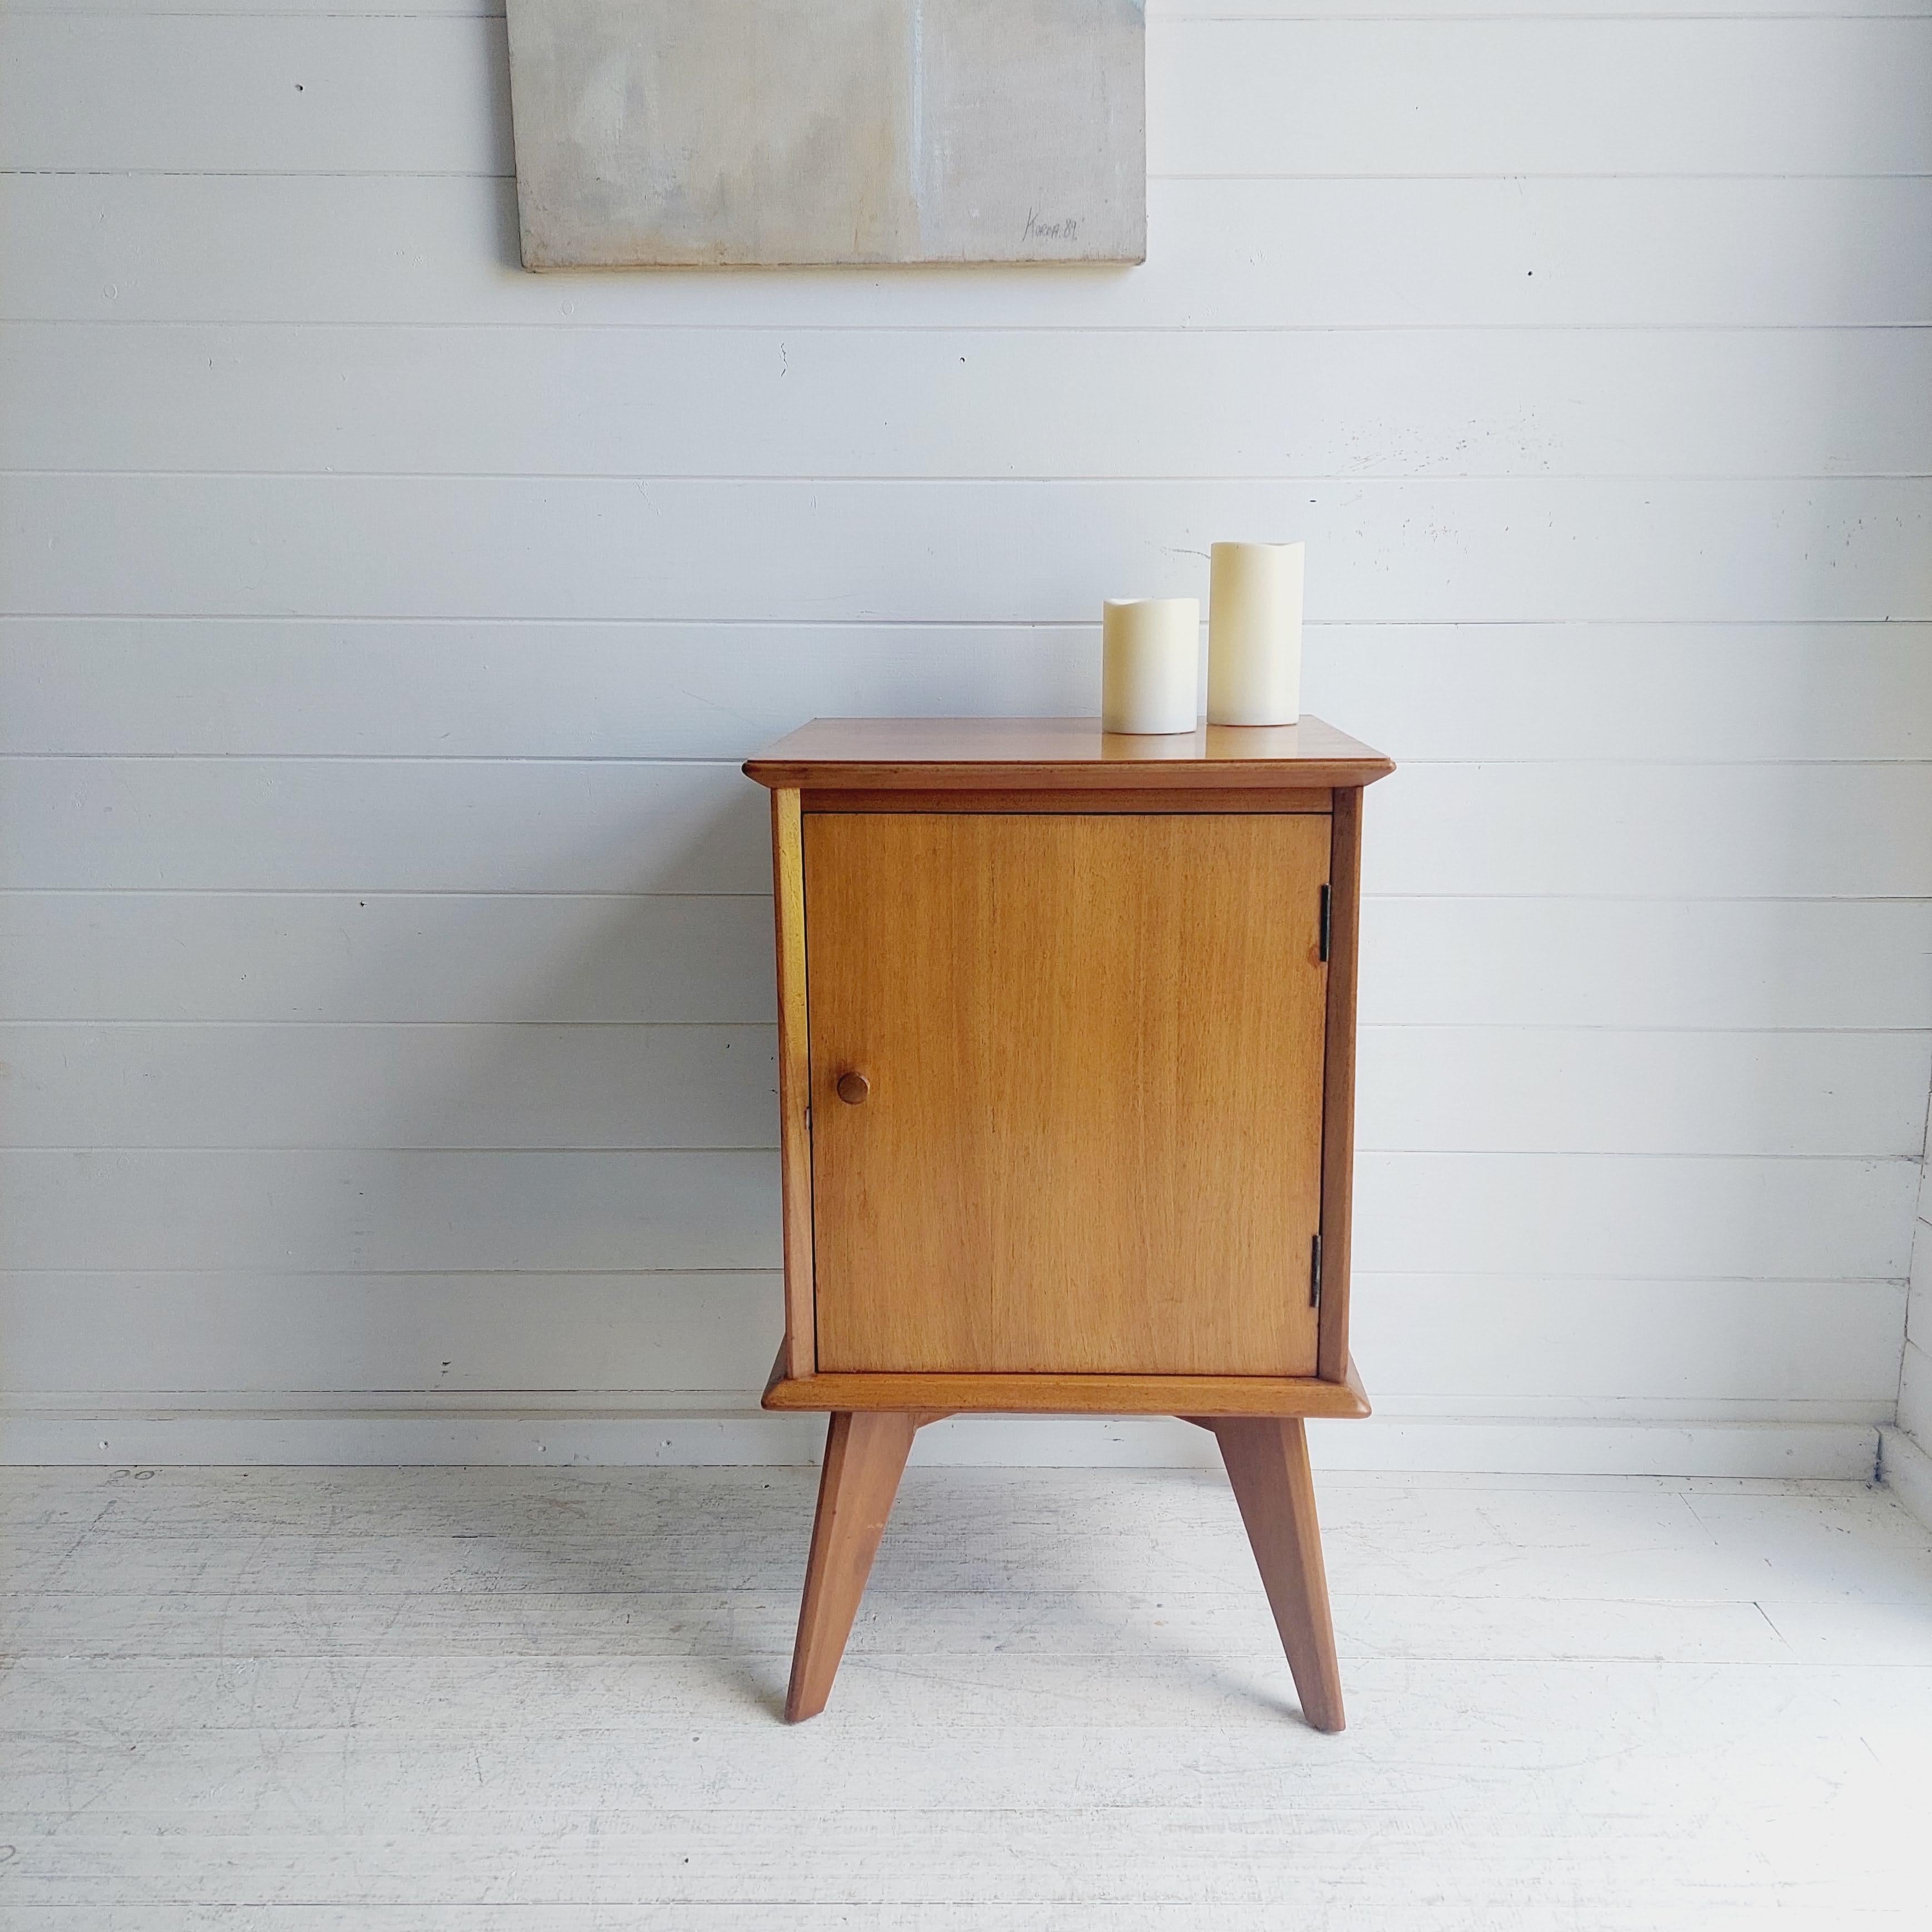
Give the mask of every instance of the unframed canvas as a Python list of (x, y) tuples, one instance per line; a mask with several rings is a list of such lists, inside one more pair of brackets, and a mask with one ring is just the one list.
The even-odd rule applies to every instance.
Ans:
[(632, 266), (1139, 261), (1145, 257), (1144, 11), (1142, 0), (508, 0), (522, 262), (527, 269)]

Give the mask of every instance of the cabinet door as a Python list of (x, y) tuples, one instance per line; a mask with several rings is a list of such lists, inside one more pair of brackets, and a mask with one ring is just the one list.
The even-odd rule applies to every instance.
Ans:
[[(1330, 820), (1324, 815), (808, 814), (804, 830), (818, 1360), (821, 1370), (1312, 1374), (1317, 1331), (1310, 1294), (1311, 1242), (1319, 1226), (1322, 1064), (1327, 969), (1320, 959), (1320, 890), (1328, 876)], [(866, 1085), (857, 1103), (839, 1097), (841, 1077), (856, 1073)]]

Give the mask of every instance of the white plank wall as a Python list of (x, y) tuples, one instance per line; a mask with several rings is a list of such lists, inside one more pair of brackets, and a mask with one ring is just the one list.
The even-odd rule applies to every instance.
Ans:
[[(502, 20), (488, 0), (351, 0), (325, 13), (262, 0), (0, 0), (0, 1454), (18, 1460), (712, 1460), (806, 1454), (808, 1433), (754, 1418), (778, 1321), (770, 915), (763, 804), (736, 761), (814, 713), (1091, 710), (1102, 595), (1201, 590), (1216, 536), (1304, 536), (1311, 544), (1307, 704), (1401, 761), (1368, 812), (1357, 1350), (1383, 1419), (1323, 1436), (1331, 1462), (1780, 1474), (1868, 1474), (1882, 1424), (1932, 1414), (1922, 1335), (1905, 1339), (1932, 1043), (1932, 0), (1545, 0), (1505, 15), (1463, 0), (1154, 0), (1149, 25), (1150, 261), (1136, 271), (526, 277), (517, 269)], [(965, 1460), (1196, 1456), (1160, 1426), (979, 1424), (936, 1433), (924, 1453)]]

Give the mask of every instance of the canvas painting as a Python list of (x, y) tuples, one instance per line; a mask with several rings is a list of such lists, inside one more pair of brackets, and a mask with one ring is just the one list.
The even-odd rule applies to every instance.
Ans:
[(522, 260), (528, 269), (629, 266), (1140, 261), (1146, 252), (1143, 0), (508, 0)]

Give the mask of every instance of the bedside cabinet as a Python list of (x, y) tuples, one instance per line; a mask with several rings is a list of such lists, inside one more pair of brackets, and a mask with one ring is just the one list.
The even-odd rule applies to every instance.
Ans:
[(824, 1708), (916, 1428), (956, 1412), (1178, 1414), (1215, 1433), (1309, 1722), (1334, 1731), (1343, 1720), (1304, 1419), (1368, 1414), (1346, 1340), (1361, 790), (1394, 769), (1389, 760), (1312, 718), (1288, 728), (1205, 728), (1178, 738), (1105, 735), (1094, 719), (817, 720), (746, 764), (772, 795), (787, 1330), (764, 1406), (831, 1418), (786, 1714), (796, 1721)]

